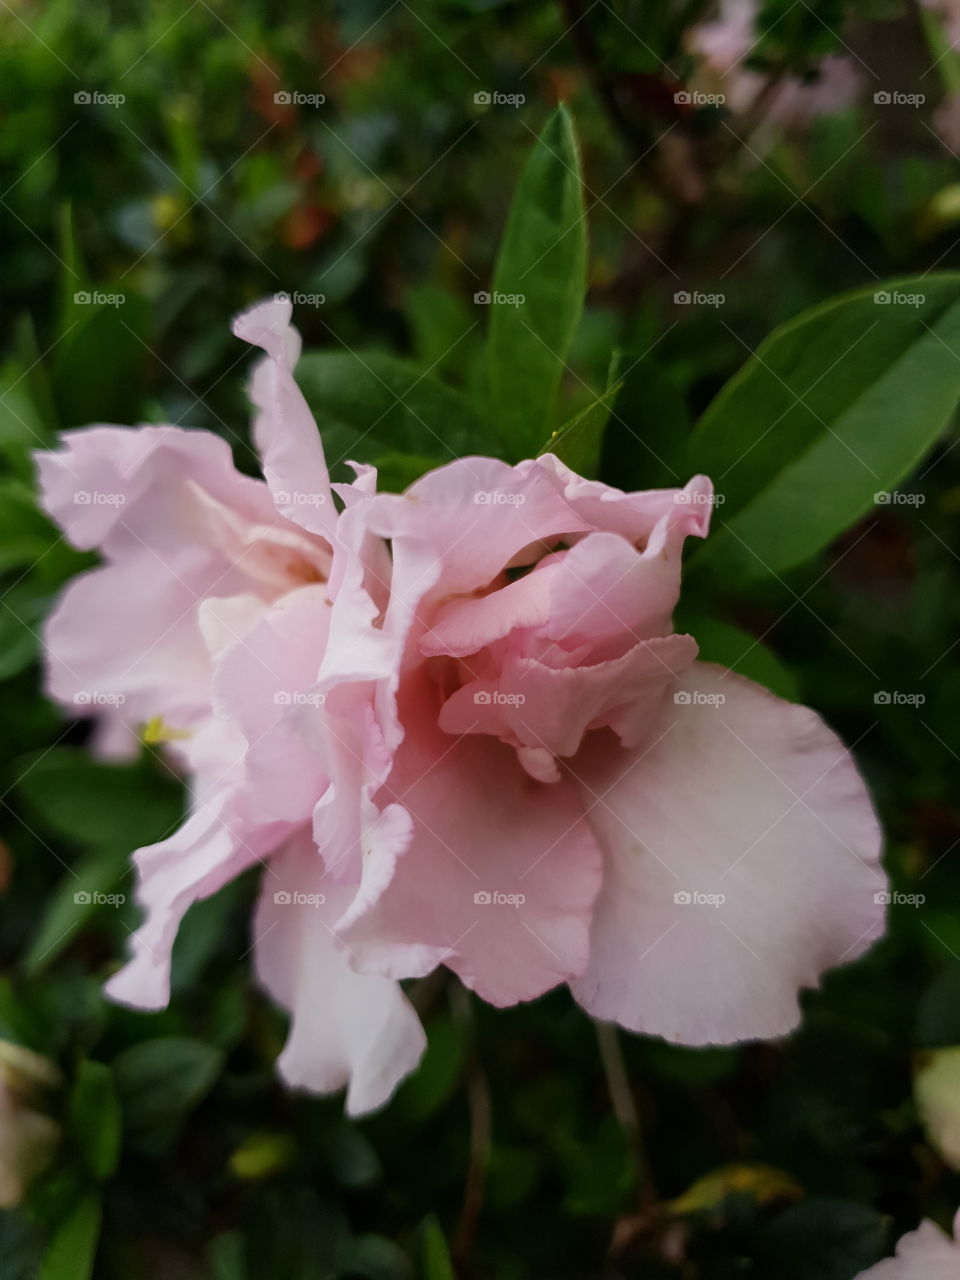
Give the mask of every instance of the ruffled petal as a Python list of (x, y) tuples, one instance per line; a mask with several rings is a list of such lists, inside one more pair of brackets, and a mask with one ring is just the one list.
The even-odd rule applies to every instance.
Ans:
[(403, 717), (409, 729), (380, 802), (388, 799), (407, 810), (414, 825), (409, 848), (397, 859), (392, 878), (371, 909), (342, 930), (361, 968), (397, 977), (422, 975), (443, 962), (480, 996), (498, 1006), (529, 999), (580, 972), (587, 961), (590, 914), (600, 881), (599, 851), (574, 787), (565, 781), (543, 786), (524, 773), (511, 749), (491, 738), (452, 739), (427, 723), (415, 724)]
[(290, 323), (292, 308), (289, 300), (273, 300), (258, 304), (234, 319), (233, 332), (239, 338), (266, 351), (266, 357), (255, 365), (249, 391), (256, 410), (254, 437), (261, 456), (264, 474), (278, 511), (288, 519), (315, 533), (333, 536), (337, 519), (320, 434), (306, 401), (292, 373), (300, 353), (300, 337)]
[(348, 951), (336, 939), (331, 926), (349, 900), (349, 891), (326, 876), (321, 859), (307, 833), (301, 833), (273, 860), (264, 880), (253, 926), (256, 970), (260, 981), (275, 1000), (291, 1011), (293, 1026), (277, 1065), (289, 1085), (322, 1093), (347, 1088), (346, 1109), (350, 1115), (362, 1115), (385, 1104), (402, 1078), (415, 1068), (427, 1043), (419, 1019), (397, 983), (385, 977), (353, 972)]
[(812, 711), (779, 700), (752, 682), (710, 664), (696, 663), (677, 685), (673, 702), (667, 702), (659, 735), (646, 747), (629, 753), (612, 741), (591, 740), (574, 763), (605, 859), (604, 886), (594, 911), (590, 963), (572, 989), (590, 1013), (633, 1029), (690, 1045), (784, 1035), (799, 1021), (798, 989), (816, 985), (822, 970), (860, 954), (882, 932), (884, 877), (879, 865), (880, 834), (864, 784), (844, 746)]

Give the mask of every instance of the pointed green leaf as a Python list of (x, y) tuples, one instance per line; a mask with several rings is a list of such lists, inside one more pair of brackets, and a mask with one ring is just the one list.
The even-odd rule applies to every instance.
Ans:
[(102, 1211), (100, 1197), (96, 1194), (90, 1194), (79, 1201), (55, 1232), (44, 1255), (39, 1271), (38, 1280), (87, 1280), (92, 1274), (99, 1240)]
[(586, 288), (586, 226), (578, 149), (569, 112), (561, 105), (550, 117), (526, 164), (513, 199), (494, 272), (486, 355), (491, 412), (506, 455), (513, 460), (535, 455), (553, 428), (559, 388), (567, 357), (580, 320)]
[(709, 406), (691, 438), (691, 469), (711, 475), (721, 500), (708, 542), (691, 557), (691, 571), (732, 583), (784, 572), (821, 550), (837, 534), (871, 510), (910, 473), (944, 429), (960, 395), (960, 275), (949, 274), (898, 281), (839, 297), (804, 313), (773, 332)]

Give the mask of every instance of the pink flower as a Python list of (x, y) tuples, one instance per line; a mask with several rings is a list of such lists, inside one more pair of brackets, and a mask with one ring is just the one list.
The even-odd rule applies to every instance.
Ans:
[(291, 373), (299, 349), (286, 304), (271, 303), (240, 317), (235, 332), (268, 352), (254, 372), (255, 432), (267, 483), (238, 475), (222, 440), (173, 428), (97, 428), (68, 434), (63, 451), (40, 460), (46, 505), (78, 545), (101, 548), (106, 564), (74, 582), (48, 625), (49, 679), (53, 697), (100, 718), (103, 750), (129, 748), (143, 722), (153, 723), (191, 782), (191, 812), (179, 832), (136, 855), (145, 920), (134, 939), (132, 957), (107, 988), (116, 999), (153, 1009), (168, 1000), (170, 948), (185, 910), (258, 861), (266, 866), (253, 932), (259, 980), (294, 1016), (280, 1068), (289, 1082), (325, 1092), (346, 1085), (351, 1112), (379, 1106), (421, 1054), (424, 1033), (396, 983), (446, 964), (480, 995), (499, 1006), (534, 997), (564, 981), (593, 1015), (693, 1045), (783, 1034), (799, 1019), (798, 990), (866, 947), (882, 927), (878, 827), (851, 756), (816, 716), (719, 667), (697, 663), (696, 640), (672, 631), (684, 538), (706, 535), (713, 491), (701, 476), (682, 489), (628, 494), (578, 477), (550, 455), (512, 467), (488, 458), (464, 458), (428, 474), (403, 495), (378, 494), (369, 468), (332, 498), (319, 435)]
[(672, 631), (683, 540), (706, 534), (712, 494), (708, 480), (698, 477), (684, 489), (627, 494), (580, 478), (549, 456), (512, 467), (486, 458), (463, 458), (424, 477), (403, 495), (374, 495), (356, 507), (351, 518), (392, 545), (392, 576), (381, 636), (398, 647), (397, 665), (373, 685), (367, 713), (392, 758), (376, 803), (392, 813), (393, 844), (366, 848), (364, 875), (377, 890), (361, 897), (338, 925), (358, 967), (396, 978), (425, 973), (444, 962), (483, 998), (500, 1005), (531, 998), (564, 981), (593, 1015), (692, 1045), (783, 1034), (798, 1022), (798, 988), (815, 985), (823, 969), (862, 952), (882, 929), (880, 836), (866, 791), (849, 754), (818, 717), (717, 666), (696, 663), (696, 641)]
[[(169, 755), (189, 776), (191, 809), (180, 831), (135, 855), (145, 920), (134, 937), (131, 961), (107, 984), (113, 998), (143, 1008), (160, 1008), (168, 1001), (170, 954), (179, 924), (188, 907), (258, 862), (266, 866), (254, 934), (256, 968), (263, 985), (294, 1014), (291, 1035), (279, 1066), (290, 1083), (328, 1091), (348, 1084), (348, 1107), (355, 1112), (379, 1106), (418, 1060), (425, 1042), (418, 1020), (395, 982), (354, 973), (330, 928), (343, 909), (338, 895), (318, 887), (324, 868), (319, 856), (305, 857), (313, 799), (330, 785), (327, 775), (311, 761), (311, 803), (305, 812), (263, 808), (246, 780), (259, 738), (273, 731), (281, 738), (322, 664), (336, 579), (369, 572), (362, 551), (338, 543), (337, 517), (317, 428), (291, 374), (300, 342), (289, 325), (290, 303), (263, 303), (237, 320), (236, 333), (268, 351), (254, 371), (251, 392), (257, 412), (254, 431), (267, 483), (237, 473), (227, 443), (212, 434), (169, 427), (98, 427), (66, 433), (62, 450), (38, 456), (44, 504), (77, 547), (100, 549), (105, 564), (73, 581), (46, 626), (49, 693), (78, 714), (98, 714), (101, 750), (109, 754), (133, 751), (140, 726), (157, 721)], [(219, 686), (247, 663), (253, 667), (247, 717), (221, 709)], [(281, 760), (279, 787), (291, 789), (305, 781)], [(339, 746), (333, 739), (329, 771), (337, 771)], [(377, 590), (369, 583), (362, 602)]]
[(925, 1219), (916, 1230), (903, 1236), (898, 1243), (894, 1257), (883, 1260), (859, 1275), (856, 1280), (955, 1280), (960, 1273), (960, 1213), (953, 1224), (954, 1239), (947, 1235), (931, 1221)]

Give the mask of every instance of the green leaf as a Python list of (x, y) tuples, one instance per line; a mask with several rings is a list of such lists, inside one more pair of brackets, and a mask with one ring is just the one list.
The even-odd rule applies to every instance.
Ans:
[(39, 1271), (38, 1280), (87, 1280), (92, 1275), (100, 1233), (102, 1207), (99, 1195), (92, 1193), (80, 1200), (55, 1232), (44, 1255)]
[(43, 907), (39, 925), (32, 937), (21, 963), (26, 976), (34, 976), (52, 963), (66, 949), (81, 926), (102, 907), (121, 905), (109, 900), (128, 869), (128, 849), (115, 849), (107, 851), (97, 851), (79, 860), (73, 869), (63, 876)]
[(356, 1237), (353, 1241), (345, 1273), (352, 1277), (362, 1277), (366, 1280), (412, 1280), (414, 1274), (412, 1266), (406, 1254), (392, 1241), (382, 1236), (369, 1234)]
[(160, 840), (174, 828), (182, 815), (182, 794), (178, 785), (147, 762), (111, 766), (91, 760), (82, 749), (56, 748), (24, 761), (19, 788), (29, 803), (37, 824), (46, 830), (102, 850), (129, 850)]
[(586, 288), (587, 240), (579, 155), (571, 117), (562, 105), (550, 117), (523, 170), (512, 202), (494, 271), (486, 353), (490, 408), (506, 456), (513, 460), (535, 455), (554, 426), (557, 399), (565, 362), (578, 327)]
[(851, 1280), (876, 1262), (883, 1253), (886, 1225), (883, 1216), (872, 1208), (846, 1200), (822, 1198), (810, 1200), (790, 1208), (779, 1215), (758, 1233), (757, 1274), (777, 1276), (779, 1280)]
[[(66, 427), (82, 426), (94, 422), (135, 422), (140, 413), (147, 361), (151, 353), (146, 339), (148, 311), (142, 299), (113, 288), (94, 291), (78, 290), (72, 308), (67, 317), (67, 327), (53, 357), (52, 390), (58, 416)], [(92, 300), (99, 296), (121, 301), (99, 304)]]
[(593, 401), (552, 434), (546, 445), (540, 450), (540, 454), (552, 453), (581, 476), (590, 477), (595, 475), (599, 461), (604, 434), (613, 404), (623, 384), (612, 381), (610, 386)]
[(799, 701), (799, 689), (794, 675), (765, 644), (741, 628), (720, 620), (685, 617), (681, 609), (677, 623), (678, 630), (692, 634), (700, 648), (699, 659), (724, 666), (764, 686), (779, 697), (792, 701)]
[[(696, 427), (691, 442), (691, 469), (711, 475), (721, 499), (708, 543), (691, 557), (691, 572), (732, 583), (784, 572), (822, 549), (835, 536), (874, 507), (875, 494), (891, 491), (907, 476), (944, 429), (960, 394), (960, 275), (941, 275), (894, 282), (837, 298), (804, 313), (775, 331), (718, 395)], [(915, 305), (894, 301), (878, 306), (874, 296), (923, 298)]]
[[(10, 589), (4, 594), (0, 603), (0, 680), (9, 679), (27, 668), (39, 654), (42, 642), (41, 631), (43, 620), (49, 610), (49, 602), (46, 597), (37, 595), (34, 587), (27, 582)], [(6, 550), (12, 549), (9, 543)]]
[(471, 360), (475, 347), (476, 331), (472, 340), (467, 335), (478, 328), (477, 314), (470, 311), (462, 298), (432, 284), (424, 284), (411, 288), (407, 296), (407, 314), (411, 325), (416, 359), (418, 364), (436, 374), (449, 374), (451, 380), (463, 383), (463, 371)]
[(117, 1056), (112, 1064), (125, 1124), (133, 1145), (151, 1154), (162, 1152), (175, 1140), (180, 1124), (210, 1090), (222, 1069), (224, 1057), (221, 1051), (194, 1040), (181, 1037), (163, 1037), (137, 1043)]
[(122, 1126), (121, 1113), (112, 1073), (105, 1064), (91, 1060), (82, 1060), (78, 1067), (70, 1100), (70, 1112), (73, 1135), (85, 1163), (95, 1177), (101, 1180), (109, 1178), (115, 1170), (119, 1159)]
[(691, 423), (683, 394), (650, 354), (637, 358), (626, 356), (622, 385), (614, 403), (603, 441), (601, 477), (609, 477), (610, 483), (627, 491), (645, 489), (683, 486), (690, 477), (687, 452)]
[(369, 462), (384, 454), (422, 454), (443, 462), (482, 446), (483, 431), (474, 411), (462, 395), (409, 362), (376, 352), (307, 352), (298, 362), (296, 378), (322, 431), (328, 463), (332, 468), (348, 458)]
[(421, 1268), (424, 1280), (456, 1280), (455, 1274), (448, 1246), (441, 1227), (434, 1216), (430, 1215), (422, 1222), (419, 1233)]

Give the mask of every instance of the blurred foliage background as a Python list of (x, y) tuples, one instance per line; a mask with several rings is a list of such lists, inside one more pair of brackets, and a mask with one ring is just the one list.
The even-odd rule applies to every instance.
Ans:
[[(382, 424), (370, 433), (351, 355), (409, 360), (439, 386), (436, 423), (448, 412), (441, 387), (476, 391), (494, 258), (515, 181), (553, 105), (567, 101), (580, 137), (590, 240), (588, 300), (561, 389), (562, 420), (602, 393), (615, 347), (635, 366), (608, 425), (601, 474), (626, 488), (671, 482), (663, 467), (718, 389), (776, 325), (840, 289), (960, 267), (960, 183), (950, 107), (959, 82), (949, 5), (791, 0), (725, 6), (726, 32), (749, 32), (724, 72), (714, 9), (694, 1), (355, 0), (348, 4), (157, 0), (150, 6), (95, 0), (11, 0), (0, 9), (0, 236), (3, 246), (0, 388), (0, 675), (3, 691), (0, 779), (0, 1035), (59, 1063), (44, 1100), (62, 1134), (54, 1161), (23, 1207), (0, 1213), (0, 1277), (235, 1280), (410, 1280), (581, 1280), (603, 1276), (849, 1280), (925, 1214), (946, 1224), (960, 1201), (960, 1182), (919, 1126), (911, 1075), (931, 1051), (960, 1043), (960, 670), (960, 476), (954, 424), (906, 485), (914, 500), (879, 507), (811, 564), (734, 592), (706, 583), (694, 611), (724, 619), (711, 636), (716, 655), (733, 664), (745, 632), (781, 661), (776, 677), (854, 744), (889, 833), (887, 863), (898, 889), (925, 895), (924, 907), (893, 906), (887, 939), (806, 998), (803, 1028), (784, 1042), (698, 1051), (597, 1031), (564, 991), (504, 1013), (485, 1008), (439, 976), (413, 990), (431, 1039), (424, 1065), (379, 1116), (348, 1124), (338, 1102), (284, 1094), (272, 1073), (284, 1020), (248, 981), (249, 880), (194, 908), (177, 943), (173, 1003), (148, 1016), (106, 1005), (99, 991), (136, 921), (127, 855), (177, 822), (182, 792), (153, 748), (124, 768), (93, 762), (84, 723), (70, 723), (43, 699), (38, 627), (62, 583), (90, 559), (70, 550), (35, 508), (30, 451), (89, 421), (169, 421), (223, 432), (249, 468), (244, 347), (230, 336), (229, 317), (261, 296), (288, 291), (308, 352), (302, 372), (334, 465), (349, 455), (406, 470), (450, 455), (387, 390)], [(123, 907), (74, 901), (77, 884), (127, 896)], [(882, 689), (922, 694), (923, 704), (876, 703)]]

